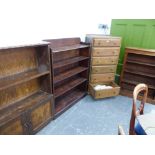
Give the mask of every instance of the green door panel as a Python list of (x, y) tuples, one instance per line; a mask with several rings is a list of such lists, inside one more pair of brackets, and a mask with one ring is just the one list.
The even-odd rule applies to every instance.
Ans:
[(129, 46), (134, 47), (147, 48), (151, 49), (155, 49), (155, 19), (113, 19), (111, 25), (111, 29), (110, 31), (111, 35), (115, 36), (119, 36), (122, 37), (122, 42), (120, 54), (119, 61), (117, 68), (117, 72), (116, 79), (115, 77), (117, 84), (119, 81), (119, 79), (123, 65), (124, 54), (125, 52), (125, 47)]

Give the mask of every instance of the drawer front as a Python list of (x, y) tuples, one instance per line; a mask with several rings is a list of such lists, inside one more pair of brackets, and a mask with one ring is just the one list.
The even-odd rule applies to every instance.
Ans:
[(93, 57), (92, 60), (92, 65), (95, 65), (93, 66), (98, 65), (108, 65), (117, 64), (118, 62), (118, 57), (116, 56), (117, 57), (112, 56), (110, 57)]
[(91, 70), (91, 74), (97, 74), (110, 73), (115, 73), (116, 71), (116, 66), (115, 65), (112, 65), (108, 66), (92, 66)]
[(113, 73), (110, 73), (106, 74), (92, 74), (90, 80), (91, 83), (100, 83), (105, 82), (114, 81), (114, 78), (115, 74)]
[(51, 107), (52, 109), (50, 101), (47, 102), (41, 105), (33, 110), (32, 110), (31, 114), (30, 118), (31, 116), (32, 129), (34, 132), (41, 128), (45, 123), (51, 119), (52, 116)]
[(114, 46), (119, 47), (121, 43), (121, 39), (117, 38), (94, 38), (93, 41), (93, 46), (100, 47), (105, 47), (107, 46), (116, 47)]
[(0, 135), (19, 135), (23, 134), (24, 130), (23, 129), (22, 123), (19, 117), (18, 119), (12, 120), (3, 126), (0, 127)]
[(120, 52), (120, 48), (118, 47), (109, 47), (111, 48), (105, 47), (100, 48), (98, 47), (93, 47), (92, 50), (92, 55), (93, 57), (108, 56), (118, 56)]
[(90, 94), (96, 99), (110, 97), (119, 95), (120, 89), (120, 87), (119, 86), (115, 84), (115, 87), (114, 85), (112, 89), (100, 90), (95, 90), (93, 85), (90, 84), (89, 86)]

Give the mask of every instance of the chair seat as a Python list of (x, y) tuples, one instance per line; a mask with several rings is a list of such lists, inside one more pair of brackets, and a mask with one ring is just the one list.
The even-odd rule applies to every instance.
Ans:
[(144, 130), (138, 122), (135, 127), (135, 131), (137, 135), (146, 135), (145, 131)]

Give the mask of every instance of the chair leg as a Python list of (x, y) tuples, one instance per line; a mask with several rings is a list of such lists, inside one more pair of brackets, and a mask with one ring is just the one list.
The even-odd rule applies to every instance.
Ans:
[(118, 135), (125, 135), (125, 133), (123, 127), (119, 125), (118, 128)]

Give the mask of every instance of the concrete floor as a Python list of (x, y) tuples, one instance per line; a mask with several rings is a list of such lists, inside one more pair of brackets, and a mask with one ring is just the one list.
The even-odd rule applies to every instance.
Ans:
[[(132, 103), (132, 99), (127, 97), (121, 96), (114, 97), (105, 99), (95, 100), (90, 96), (88, 95), (77, 103), (67, 111), (55, 120), (51, 122), (39, 132), (36, 134), (41, 135), (117, 135), (118, 129), (118, 124), (122, 125), (126, 133), (128, 133), (128, 129), (131, 112)], [(155, 112), (155, 105), (147, 104), (145, 106), (145, 113), (151, 112)]]

